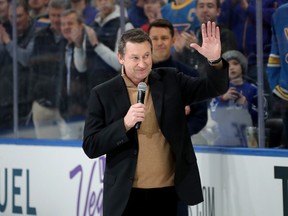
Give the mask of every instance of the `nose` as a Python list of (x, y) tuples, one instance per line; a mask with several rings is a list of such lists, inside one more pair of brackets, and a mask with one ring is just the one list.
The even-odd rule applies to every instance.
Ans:
[(204, 5), (203, 10), (206, 11), (209, 9), (208, 5)]
[(163, 44), (164, 40), (160, 39), (157, 41), (157, 45), (159, 46)]
[(138, 66), (142, 68), (145, 68), (147, 64), (143, 58), (142, 57), (139, 61)]

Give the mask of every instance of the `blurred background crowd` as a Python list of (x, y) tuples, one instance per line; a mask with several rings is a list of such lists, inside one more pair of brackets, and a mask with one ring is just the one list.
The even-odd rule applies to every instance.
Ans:
[[(89, 96), (91, 88), (104, 82), (121, 73), (121, 66), (117, 59), (118, 42), (122, 32), (134, 28), (141, 28), (149, 34), (153, 43), (153, 67), (174, 67), (189, 76), (204, 78), (209, 64), (203, 57), (189, 46), (192, 42), (201, 44), (202, 40), (200, 25), (209, 21), (215, 21), (220, 28), (223, 58), (229, 63), (229, 75), (230, 81), (229, 90), (222, 96), (196, 104), (187, 104), (183, 112), (186, 113), (192, 140), (194, 144), (239, 146), (244, 147), (249, 146), (251, 133), (260, 134), (264, 135), (264, 148), (288, 148), (288, 140), (288, 2), (284, 0), (263, 0), (260, 5), (254, 0), (97, 0), (0, 0), (0, 137), (34, 138), (41, 139), (81, 139)], [(256, 13), (260, 8), (261, 14)]]

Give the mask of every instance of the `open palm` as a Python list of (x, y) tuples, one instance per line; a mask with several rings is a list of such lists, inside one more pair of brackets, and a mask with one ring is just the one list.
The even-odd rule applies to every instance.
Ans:
[(202, 39), (203, 39), (202, 46), (200, 46), (196, 43), (192, 43), (190, 46), (198, 51), (198, 52), (209, 60), (216, 60), (220, 58), (221, 56), (221, 49), (220, 32), (219, 27), (215, 25), (217, 23), (208, 21), (207, 24), (208, 25), (204, 24), (201, 25)]

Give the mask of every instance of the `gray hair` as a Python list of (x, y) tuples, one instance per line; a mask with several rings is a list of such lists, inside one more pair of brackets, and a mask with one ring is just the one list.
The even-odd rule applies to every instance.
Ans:
[(152, 42), (148, 34), (141, 29), (137, 28), (132, 29), (128, 30), (122, 34), (118, 47), (118, 51), (121, 56), (122, 56), (125, 54), (125, 50), (127, 42), (137, 43), (141, 43), (146, 41), (149, 42), (149, 43), (151, 47), (151, 52), (152, 50)]

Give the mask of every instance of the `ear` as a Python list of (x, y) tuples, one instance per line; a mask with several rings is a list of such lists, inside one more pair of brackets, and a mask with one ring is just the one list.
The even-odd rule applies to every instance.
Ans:
[(118, 60), (122, 66), (124, 64), (124, 60), (122, 55), (119, 53), (118, 54)]
[(218, 8), (217, 11), (217, 17), (219, 17), (221, 13), (221, 8)]
[[(174, 35), (172, 39), (172, 43), (174, 46), (176, 39), (175, 35)], [(175, 32), (175, 34), (177, 33), (178, 35), (178, 32)]]

